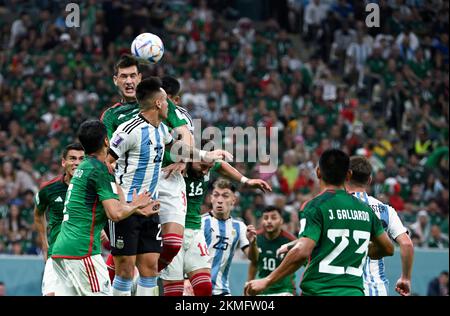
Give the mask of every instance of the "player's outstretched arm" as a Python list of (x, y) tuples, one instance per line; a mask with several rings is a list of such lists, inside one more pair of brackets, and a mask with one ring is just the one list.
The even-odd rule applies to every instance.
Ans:
[(47, 258), (48, 250), (47, 227), (47, 223), (45, 213), (41, 213), (39, 212), (37, 207), (35, 207), (34, 210), (34, 220), (39, 236), (40, 236), (42, 253), (44, 258), (44, 262), (46, 262)]
[(374, 236), (371, 241), (372, 241), (369, 245), (368, 251), (368, 255), (371, 259), (378, 260), (386, 256), (392, 256), (394, 253), (394, 246), (392, 242), (390, 240), (386, 232), (384, 232), (378, 236)]
[(411, 278), (413, 262), (414, 252), (414, 247), (412, 242), (410, 238), (407, 233), (402, 233), (394, 240), (399, 244), (401, 257), (402, 267), (402, 273), (400, 277), (397, 281), (395, 290), (402, 296), (409, 296), (411, 292)]
[(270, 192), (273, 190), (268, 183), (263, 180), (259, 179), (250, 179), (241, 174), (240, 172), (228, 163), (224, 161), (220, 161), (220, 167), (217, 171), (223, 176), (232, 180), (241, 182), (251, 187), (260, 189), (264, 192)]
[[(124, 203), (119, 200), (115, 199), (109, 199), (102, 201), (104, 207), (107, 215), (112, 221), (116, 222), (124, 219), (135, 213), (146, 216), (150, 216), (159, 212), (159, 202), (152, 200), (149, 192), (146, 191), (136, 196), (136, 192), (133, 192), (133, 199), (131, 203)], [(118, 185), (116, 189), (121, 190), (121, 189)]]
[[(180, 141), (176, 140), (166, 145), (166, 150), (170, 150), (173, 158), (179, 161), (192, 161), (192, 157), (196, 157), (200, 158), (200, 160), (209, 162), (226, 159), (227, 160), (233, 160), (233, 155), (227, 151), (218, 149), (220, 150), (208, 151), (200, 150), (192, 146), (188, 145)], [(176, 149), (181, 148), (181, 154), (177, 156), (173, 153), (179, 150), (171, 150), (174, 145)]]
[(265, 278), (248, 282), (245, 287), (245, 291), (246, 295), (256, 295), (264, 290), (272, 284), (277, 282), (288, 275), (293, 273), (300, 268), (309, 257), (313, 250), (316, 244), (316, 242), (310, 238), (302, 237), (292, 249), (288, 253), (285, 258), (277, 268), (270, 274)]
[(176, 135), (179, 135), (180, 136), (179, 140), (183, 142), (189, 146), (193, 147), (194, 145), (194, 139), (192, 134), (189, 130), (186, 124), (181, 126), (179, 126), (173, 129), (175, 131)]

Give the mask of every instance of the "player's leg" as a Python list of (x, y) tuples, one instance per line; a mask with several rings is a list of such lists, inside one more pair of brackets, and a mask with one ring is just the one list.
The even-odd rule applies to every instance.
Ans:
[(76, 296), (77, 294), (71, 280), (70, 279), (67, 271), (65, 265), (65, 259), (52, 259), (53, 270), (55, 273), (56, 277), (55, 292), (55, 296)]
[(185, 222), (186, 210), (186, 189), (184, 180), (181, 174), (175, 174), (166, 179), (163, 175), (160, 179), (159, 186), (159, 193), (158, 200), (160, 203), (160, 220), (162, 227), (163, 248), (158, 265), (158, 270), (160, 271), (167, 267), (180, 250), (182, 243)]
[(43, 296), (55, 296), (55, 289), (57, 281), (57, 277), (54, 270), (52, 258), (48, 258), (46, 262), (45, 267), (42, 283), (42, 292)]
[(159, 217), (155, 215), (148, 218), (142, 218), (137, 252), (136, 265), (139, 271), (139, 277), (137, 285), (136, 296), (159, 296), (159, 290), (157, 282), (158, 272), (158, 261), (162, 247), (161, 226), (159, 223)]
[[(164, 296), (182, 296), (184, 289), (184, 260), (185, 256), (184, 245), (169, 265), (165, 269), (161, 271), (160, 277), (163, 281)], [(183, 243), (185, 244), (188, 239), (184, 238)]]
[(110, 229), (110, 235), (111, 253), (114, 258), (115, 276), (112, 284), (114, 296), (131, 296), (131, 290), (135, 269), (137, 249), (140, 224), (138, 216), (133, 215), (119, 222), (111, 222)]
[(203, 232), (200, 230), (195, 230), (187, 229), (185, 232), (185, 238), (190, 240), (189, 248), (187, 249), (185, 257), (185, 268), (194, 292), (195, 296), (211, 296), (212, 294), (211, 267), (211, 258), (207, 251), (207, 247)]

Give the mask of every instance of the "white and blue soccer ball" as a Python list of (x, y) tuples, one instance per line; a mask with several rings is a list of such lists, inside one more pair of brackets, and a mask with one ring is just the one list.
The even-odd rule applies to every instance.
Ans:
[(160, 61), (163, 56), (164, 52), (164, 46), (162, 40), (156, 35), (152, 33), (142, 33), (135, 38), (132, 43), (131, 48), (131, 53), (135, 56), (147, 60), (152, 63), (156, 63)]

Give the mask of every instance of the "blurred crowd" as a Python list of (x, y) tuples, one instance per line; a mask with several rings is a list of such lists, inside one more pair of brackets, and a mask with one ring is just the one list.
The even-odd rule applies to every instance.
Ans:
[[(247, 176), (262, 178), (271, 184), (274, 191), (268, 195), (241, 187), (234, 215), (249, 224), (258, 225), (265, 205), (275, 205), (283, 209), (286, 229), (295, 234), (298, 230), (298, 211), (302, 203), (319, 192), (318, 182), (315, 176), (315, 167), (322, 152), (329, 147), (341, 148), (352, 155), (363, 155), (369, 158), (374, 168), (370, 194), (394, 207), (408, 228), (415, 245), (421, 247), (448, 248), (448, 169), (449, 80), (448, 23), (449, 5), (447, 1), (398, 0), (376, 1), (380, 8), (380, 27), (367, 28), (366, 23), (365, 1), (323, 0), (260, 1), (265, 5), (260, 22), (246, 18), (238, 9), (238, 1), (86, 1), (80, 5), (80, 27), (68, 28), (65, 23), (67, 13), (63, 2), (3, 0), (0, 6), (0, 253), (35, 254), (40, 252), (38, 236), (33, 225), (33, 197), (41, 183), (59, 175), (62, 148), (73, 141), (79, 124), (88, 118), (99, 118), (103, 110), (120, 100), (112, 80), (113, 65), (121, 54), (128, 53), (133, 38), (143, 32), (153, 32), (161, 37), (165, 45), (165, 56), (157, 65), (142, 65), (143, 76), (169, 74), (178, 77), (182, 84), (182, 102), (194, 118), (202, 118), (202, 127), (215, 126), (221, 128), (228, 126), (278, 128), (279, 148), (278, 170), (268, 174), (261, 163), (238, 163), (234, 166)], [(207, 211), (210, 206), (208, 197), (202, 210)]]

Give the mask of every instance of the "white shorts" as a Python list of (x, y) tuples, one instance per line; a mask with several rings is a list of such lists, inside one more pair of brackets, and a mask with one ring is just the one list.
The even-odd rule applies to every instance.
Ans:
[(200, 269), (210, 269), (211, 265), (212, 259), (207, 252), (207, 247), (203, 232), (202, 230), (184, 229), (183, 246), (174, 258), (169, 266), (162, 271), (160, 277), (161, 279), (169, 281), (184, 280), (184, 275)]
[(158, 199), (160, 203), (160, 213), (159, 215), (161, 224), (172, 222), (185, 226), (185, 219), (187, 206), (186, 187), (183, 176), (179, 173), (172, 174), (168, 179), (165, 179), (165, 173), (163, 172), (160, 177), (158, 187), (159, 194)]
[(112, 290), (106, 263), (100, 254), (81, 259), (71, 259), (53, 258), (53, 267), (57, 277), (57, 282), (55, 292), (56, 296), (112, 296)]
[(42, 293), (44, 296), (52, 293), (54, 294), (55, 292), (57, 277), (53, 268), (53, 263), (52, 258), (48, 258), (45, 265), (44, 273), (42, 283)]

